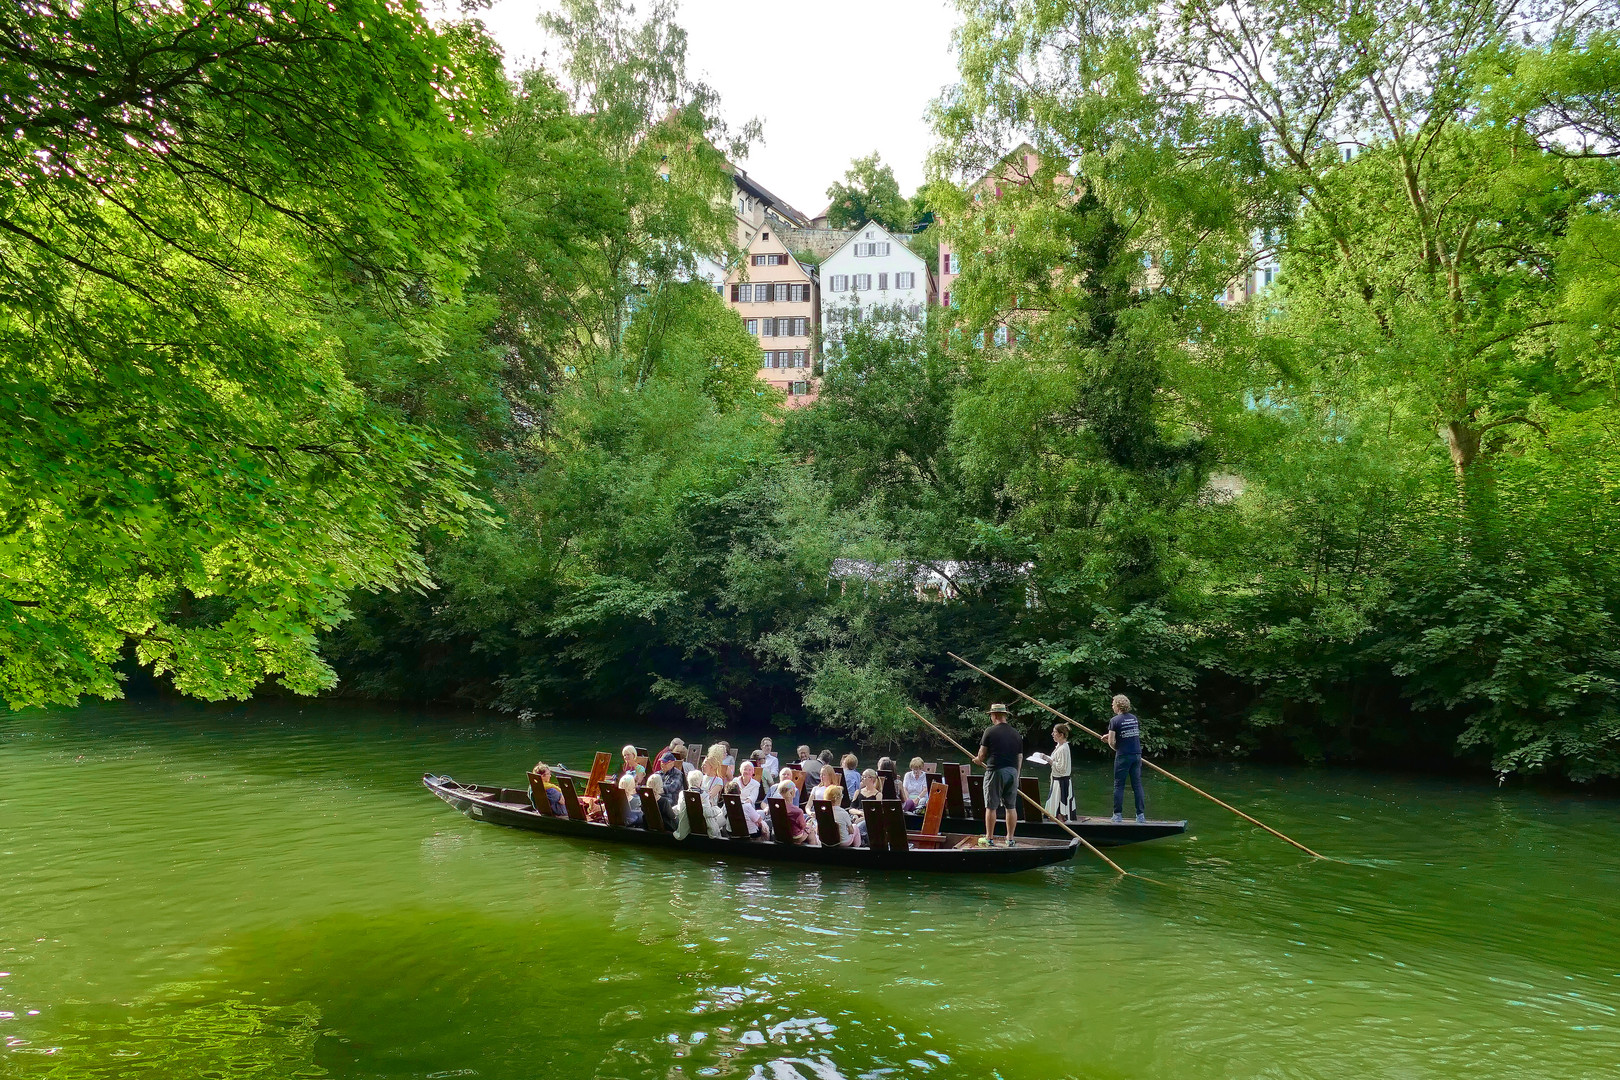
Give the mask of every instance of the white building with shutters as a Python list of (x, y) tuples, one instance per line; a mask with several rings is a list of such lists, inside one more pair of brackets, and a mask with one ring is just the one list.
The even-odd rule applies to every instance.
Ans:
[(900, 239), (872, 221), (854, 232), (846, 242), (820, 264), (821, 316), (823, 339), (829, 347), (836, 344), (843, 329), (854, 319), (869, 318), (878, 308), (901, 316), (901, 324), (923, 328), (932, 294), (932, 280), (929, 265)]

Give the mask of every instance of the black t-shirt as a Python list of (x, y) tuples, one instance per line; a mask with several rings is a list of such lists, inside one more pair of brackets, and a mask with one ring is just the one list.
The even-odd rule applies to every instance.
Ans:
[(981, 748), (987, 749), (987, 768), (1016, 768), (1019, 764), (1019, 758), (1022, 753), (1023, 742), (1021, 734), (1006, 723), (995, 723), (986, 729), (981, 740)]

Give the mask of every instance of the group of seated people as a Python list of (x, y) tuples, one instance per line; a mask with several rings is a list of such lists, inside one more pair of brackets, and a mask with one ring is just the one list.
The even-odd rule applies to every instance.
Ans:
[[(723, 795), (737, 794), (750, 836), (776, 840), (766, 799), (779, 796), (784, 802), (790, 843), (821, 844), (819, 833), (805, 809), (823, 799), (830, 804), (841, 847), (866, 844), (865, 803), (884, 797), (880, 773), (895, 771), (895, 760), (884, 756), (875, 768), (861, 770), (856, 754), (845, 754), (838, 760), (827, 750), (813, 756), (808, 745), (798, 747), (796, 759), (783, 764), (768, 739), (738, 764), (739, 753), (723, 741), (711, 745), (697, 764), (689, 762), (687, 745), (678, 738), (651, 757), (651, 773), (633, 744), (623, 747), (619, 768), (599, 783), (616, 785), (625, 795), (626, 826), (643, 827), (645, 823), (639, 789), (644, 786), (653, 794), (664, 827), (681, 840), (696, 830), (718, 838), (732, 835)], [(924, 813), (929, 796), (929, 782), (923, 758), (913, 757), (908, 771), (896, 779), (903, 813)], [(551, 813), (566, 817), (562, 793), (549, 766), (540, 762), (532, 772), (544, 787)], [(607, 823), (606, 811), (599, 798), (580, 798), (588, 820)], [(698, 792), (704, 820), (693, 822), (683, 791)], [(802, 794), (793, 770), (803, 772), (807, 788)]]

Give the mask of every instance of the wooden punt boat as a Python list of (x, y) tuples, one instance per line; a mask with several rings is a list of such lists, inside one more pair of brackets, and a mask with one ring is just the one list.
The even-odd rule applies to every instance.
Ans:
[[(421, 780), (430, 792), (474, 820), (539, 832), (673, 850), (684, 853), (865, 870), (973, 873), (1011, 873), (1074, 859), (1078, 840), (1020, 839), (1015, 846), (978, 847), (978, 834), (914, 832), (906, 828), (898, 802), (886, 802), (868, 814), (869, 845), (856, 847), (795, 844), (755, 838), (717, 838), (696, 832), (680, 840), (666, 830), (648, 789), (640, 789), (647, 827), (622, 824), (627, 798), (611, 785), (599, 789), (609, 824), (587, 821), (571, 775), (553, 774), (564, 793), (567, 813), (562, 817), (537, 808), (529, 790), (464, 784), (445, 776), (425, 774)], [(823, 803), (812, 828), (819, 826), (825, 837), (832, 810)], [(738, 824), (743, 810), (737, 796), (728, 796), (727, 815)], [(746, 832), (734, 824), (733, 833)]]
[[(970, 766), (954, 763), (927, 766), (931, 789), (944, 791), (946, 809), (938, 828), (941, 833), (982, 835), (984, 826), (983, 776), (972, 774)], [(1117, 823), (1108, 818), (1088, 816), (1069, 821), (1067, 826), (1087, 842), (1098, 847), (1119, 846), (1185, 834), (1188, 821), (1161, 819), (1138, 822), (1131, 818)], [(1070, 832), (1044, 815), (1037, 821), (1027, 803), (1020, 807), (1017, 838), (1071, 840)], [(554, 775), (570, 775), (576, 785), (593, 785), (607, 773), (611, 755), (599, 751), (591, 773), (553, 766)], [(1020, 789), (1037, 804), (1042, 804), (1037, 777), (1024, 776), (1020, 778)], [(898, 775), (886, 772), (881, 774), (886, 793), (897, 798)], [(911, 814), (905, 816), (908, 830), (921, 830), (925, 824), (921, 815)], [(807, 786), (798, 770), (787, 770), (801, 779), (800, 790), (805, 791)]]

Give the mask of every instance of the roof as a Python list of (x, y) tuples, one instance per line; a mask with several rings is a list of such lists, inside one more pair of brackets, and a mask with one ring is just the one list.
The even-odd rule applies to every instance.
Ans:
[(887, 239), (897, 242), (902, 250), (913, 257), (927, 270), (927, 261), (914, 251), (907, 240), (889, 230), (869, 218), (867, 222), (852, 232), (850, 236), (836, 249), (823, 259), (823, 262), (829, 261), (840, 254), (843, 250), (858, 239), (865, 232), (874, 228), (882, 232)]
[(733, 164), (732, 173), (735, 184), (748, 194), (760, 200), (776, 210), (796, 225), (807, 228), (810, 220), (802, 213), (750, 178), (744, 169)]

